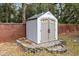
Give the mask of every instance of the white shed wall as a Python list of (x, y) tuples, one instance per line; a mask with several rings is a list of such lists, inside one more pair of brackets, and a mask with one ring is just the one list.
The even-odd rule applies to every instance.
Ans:
[(29, 20), (31, 21), (27, 21), (26, 24), (26, 37), (29, 39), (34, 42), (37, 42), (37, 20)]
[(38, 42), (37, 41), (38, 44), (41, 43), (41, 22), (39, 18), (37, 20), (37, 40)]
[[(41, 28), (39, 27), (41, 27), (41, 23), (40, 20), (45, 19), (51, 19), (55, 21), (55, 37), (56, 39), (54, 40), (58, 40), (58, 21), (54, 15), (53, 15), (49, 12), (47, 12), (47, 13), (43, 15), (38, 18), (39, 22), (39, 25), (38, 34), (40, 38), (40, 39), (38, 38), (39, 43), (41, 43), (40, 40), (41, 42), (41, 31), (40, 33)], [(53, 29), (53, 28), (52, 27), (52, 29)]]

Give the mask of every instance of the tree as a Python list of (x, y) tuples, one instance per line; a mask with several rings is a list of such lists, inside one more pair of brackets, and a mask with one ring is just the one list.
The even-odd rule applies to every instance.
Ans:
[(1, 2), (0, 7), (0, 22), (8, 22), (6, 23), (11, 22), (16, 22), (20, 23), (21, 22), (25, 22), (27, 19), (28, 18), (36, 14), (49, 11), (54, 15), (56, 16), (59, 22), (59, 23), (63, 23), (67, 24), (70, 23), (75, 24), (79, 24), (79, 16), (78, 18), (79, 14), (79, 4), (74, 4), (70, 3), (72, 4), (66, 3), (67, 4), (61, 3), (56, 3), (50, 4), (52, 3), (48, 4), (50, 3), (42, 3), (44, 4), (40, 3), (39, 4), (37, 3), (36, 3), (32, 4), (34, 3), (29, 4), (21, 3), (23, 4), (19, 3), (14, 3), (16, 4), (10, 3), (4, 3), (2, 4)]
[(22, 4), (22, 22), (24, 23), (26, 20), (26, 12), (27, 4), (23, 3)]
[(55, 4), (51, 4), (45, 3), (46, 4), (38, 3), (40, 4), (37, 3), (35, 4), (31, 4), (27, 5), (26, 12), (26, 18), (28, 18), (36, 14), (38, 14), (44, 12), (51, 11), (54, 15), (55, 13)]
[(67, 3), (69, 4), (63, 4), (65, 5), (61, 4), (58, 5), (62, 7), (59, 7), (60, 12), (61, 11), (59, 15), (61, 17), (57, 19), (59, 19), (59, 23), (64, 23), (69, 24), (67, 23), (78, 24), (79, 23), (78, 19), (79, 20), (78, 14), (79, 16), (79, 10), (78, 12), (79, 5), (77, 4), (71, 4)]
[(16, 22), (17, 11), (16, 10), (16, 5), (15, 4), (7, 3), (3, 3), (5, 4), (0, 4), (0, 22), (8, 22), (6, 23), (11, 22)]

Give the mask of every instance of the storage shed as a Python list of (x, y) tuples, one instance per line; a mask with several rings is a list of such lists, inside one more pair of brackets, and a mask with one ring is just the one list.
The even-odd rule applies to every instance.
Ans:
[(26, 22), (26, 37), (30, 40), (38, 44), (41, 43), (48, 42), (49, 41), (58, 40), (58, 21), (54, 15), (49, 11), (48, 12), (44, 12), (39, 14), (37, 14), (27, 19), (29, 20)]

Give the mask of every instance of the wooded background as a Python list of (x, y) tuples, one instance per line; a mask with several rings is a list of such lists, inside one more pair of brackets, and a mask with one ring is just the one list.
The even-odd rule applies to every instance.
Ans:
[(50, 2), (50, 4), (46, 3), (40, 3), (32, 4), (34, 3), (29, 4), (21, 3), (0, 3), (0, 22), (3, 23), (21, 23), (26, 21), (27, 19), (28, 18), (34, 15), (35, 14), (37, 14), (43, 12), (49, 11), (56, 16), (60, 24), (79, 24), (79, 4), (75, 3), (77, 4), (73, 3), (69, 3), (71, 4), (67, 3), (63, 4), (65, 3), (55, 3), (51, 4)]

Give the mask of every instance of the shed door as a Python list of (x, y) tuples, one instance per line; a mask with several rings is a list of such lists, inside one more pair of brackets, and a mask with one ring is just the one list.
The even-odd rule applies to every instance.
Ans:
[(41, 42), (46, 42), (50, 41), (55, 40), (55, 30), (56, 32), (55, 27), (55, 21), (54, 21), (51, 19), (45, 19), (41, 20)]
[(49, 20), (49, 25), (50, 31), (49, 36), (49, 40), (55, 40), (55, 30), (56, 32), (55, 27), (55, 21), (51, 20)]
[(42, 19), (41, 22), (41, 42), (47, 42), (48, 40), (48, 20), (46, 19)]

